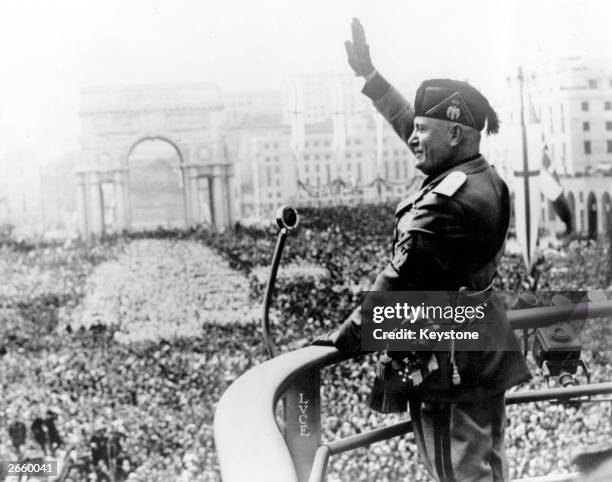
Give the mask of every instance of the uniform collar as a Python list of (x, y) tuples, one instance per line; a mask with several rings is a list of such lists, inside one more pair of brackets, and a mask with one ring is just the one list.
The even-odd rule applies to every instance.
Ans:
[(489, 164), (481, 154), (478, 154), (467, 159), (438, 175), (428, 177), (423, 183), (420, 190), (418, 191), (399, 203), (396, 209), (395, 214), (396, 216), (412, 203), (422, 196), (426, 192), (453, 171), (461, 171), (467, 174), (471, 174), (483, 171), (489, 168)]
[(482, 171), (489, 167), (488, 163), (482, 155), (479, 153), (462, 161), (440, 174), (427, 177), (422, 184), (422, 188), (430, 184), (432, 184), (444, 178), (452, 171), (461, 171), (469, 174)]

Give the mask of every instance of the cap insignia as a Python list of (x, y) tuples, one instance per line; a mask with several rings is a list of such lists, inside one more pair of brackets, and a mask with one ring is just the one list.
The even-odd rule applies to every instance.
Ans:
[(452, 105), (451, 105), (447, 108), (446, 113), (447, 117), (452, 121), (456, 121), (460, 117), (461, 113), (461, 110), (458, 105), (460, 103), (456, 101), (453, 101)]

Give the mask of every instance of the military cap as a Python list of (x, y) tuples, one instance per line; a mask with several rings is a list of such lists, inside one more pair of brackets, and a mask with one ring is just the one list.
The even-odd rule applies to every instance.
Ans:
[(487, 134), (497, 133), (499, 128), (499, 121), (497, 115), (490, 105), (487, 99), (475, 88), (466, 82), (447, 79), (432, 79), (423, 82), (417, 90), (414, 106), (415, 110), (415, 116), (421, 116), (450, 121), (459, 123), (476, 129), (480, 132), (487, 125)]

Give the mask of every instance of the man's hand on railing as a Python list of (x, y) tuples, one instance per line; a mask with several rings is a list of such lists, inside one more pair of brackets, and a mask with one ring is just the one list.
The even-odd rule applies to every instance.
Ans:
[(356, 308), (352, 313), (342, 324), (340, 327), (316, 338), (311, 345), (326, 346), (335, 346), (341, 352), (347, 354), (361, 352), (360, 325), (361, 320), (360, 309)]
[(338, 330), (332, 330), (319, 336), (313, 341), (311, 343), (312, 346), (335, 346), (335, 342), (338, 336)]

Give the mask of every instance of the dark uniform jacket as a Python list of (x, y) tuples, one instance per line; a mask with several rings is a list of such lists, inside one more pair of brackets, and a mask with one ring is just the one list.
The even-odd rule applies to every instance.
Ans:
[[(392, 260), (375, 280), (372, 291), (458, 291), (462, 289), (477, 292), (487, 307), (487, 320), (495, 320), (487, 329), (486, 337), (491, 342), (480, 351), (456, 352), (456, 362), (462, 382), (456, 386), (452, 384), (448, 353), (440, 352), (436, 354), (439, 368), (431, 372), (418, 387), (412, 388), (410, 396), (427, 400), (452, 401), (468, 400), (495, 395), (531, 378), (502, 305), (490, 288), (503, 252), (510, 216), (510, 198), (507, 186), (494, 169), (481, 155), (476, 155), (443, 173), (427, 178), (419, 191), (399, 203), (395, 215), (395, 227)], [(414, 117), (410, 104), (378, 74), (364, 89), (364, 93), (372, 98), (376, 107), (403, 140), (407, 141), (412, 131)], [(357, 309), (340, 329), (334, 343), (337, 348), (345, 352), (360, 351), (359, 329), (360, 315)]]

